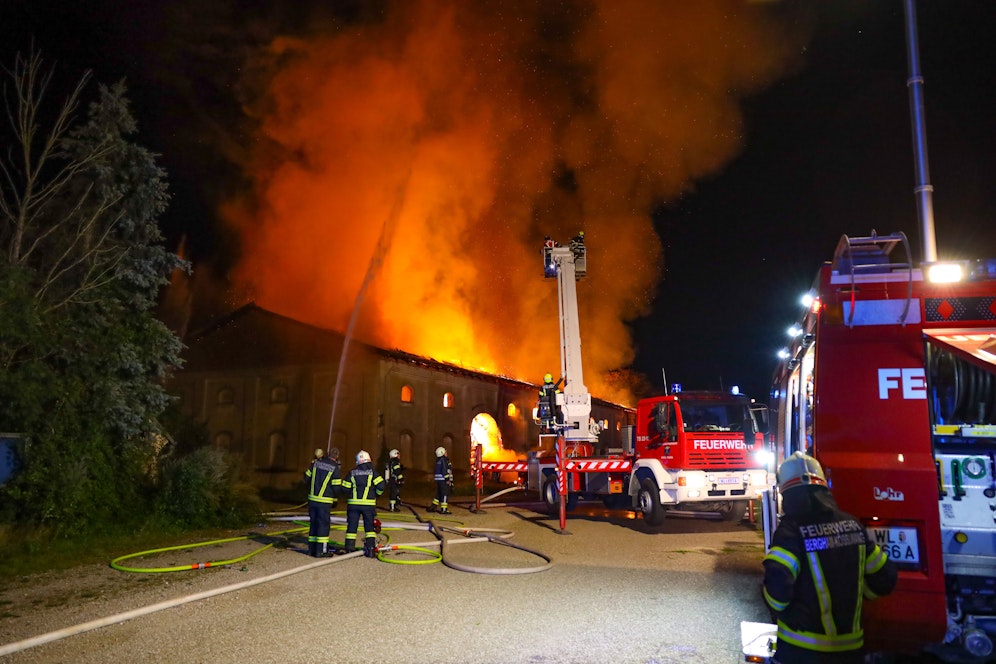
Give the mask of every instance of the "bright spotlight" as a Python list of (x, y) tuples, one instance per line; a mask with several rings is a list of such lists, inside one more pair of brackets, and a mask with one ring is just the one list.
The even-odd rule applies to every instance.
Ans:
[(928, 280), (933, 283), (954, 283), (962, 281), (964, 274), (963, 266), (958, 263), (936, 263), (928, 266)]

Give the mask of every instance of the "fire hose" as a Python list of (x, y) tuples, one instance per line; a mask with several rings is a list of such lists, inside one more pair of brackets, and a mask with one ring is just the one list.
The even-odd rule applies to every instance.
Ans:
[[(540, 572), (550, 568), (553, 563), (549, 556), (529, 548), (509, 542), (512, 532), (496, 529), (461, 529), (441, 524), (445, 521), (456, 521), (448, 519), (436, 519), (425, 521), (409, 506), (418, 522), (388, 522), (385, 528), (404, 530), (425, 530), (436, 535), (436, 540), (418, 543), (387, 545), (377, 548), (377, 559), (396, 564), (422, 564), (440, 562), (454, 570), (483, 574), (520, 574)], [(0, 657), (27, 649), (193, 602), (240, 590), (348, 559), (363, 556), (362, 549), (349, 553), (319, 560), (263, 577), (168, 600), (103, 618), (93, 620), (30, 638), (0, 646)], [(491, 542), (515, 548), (543, 559), (546, 564), (525, 568), (491, 568), (462, 565), (447, 558), (448, 549), (456, 543)], [(111, 563), (112, 568), (128, 572), (172, 572), (217, 567), (245, 560), (273, 546), (276, 542), (271, 542), (244, 556), (223, 561), (211, 561), (180, 566), (153, 568), (135, 568), (122, 565), (122, 561), (148, 554), (200, 547), (222, 543), (250, 539), (259, 535), (246, 535), (190, 545), (168, 547), (130, 554), (116, 558)], [(393, 560), (386, 554), (393, 551), (407, 551), (429, 555), (428, 559), (415, 561)], [(299, 521), (308, 519), (301, 516), (272, 516), (275, 521)], [(304, 531), (306, 527), (272, 533), (268, 536), (279, 536)], [(332, 516), (332, 523), (344, 523), (345, 519)], [(462, 535), (464, 539), (447, 538), (443, 534)]]

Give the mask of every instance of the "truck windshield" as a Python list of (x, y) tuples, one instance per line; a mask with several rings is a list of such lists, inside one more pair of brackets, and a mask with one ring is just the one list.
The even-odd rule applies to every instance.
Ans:
[(735, 402), (709, 401), (681, 401), (681, 408), (685, 430), (694, 431), (742, 431), (746, 420), (752, 417), (748, 407), (744, 404)]

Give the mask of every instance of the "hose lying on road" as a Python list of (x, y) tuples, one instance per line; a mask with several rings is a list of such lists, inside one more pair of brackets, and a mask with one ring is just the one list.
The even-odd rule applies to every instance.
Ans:
[(363, 555), (361, 550), (350, 554), (320, 560), (267, 576), (169, 600), (51, 632), (39, 636), (0, 646), (0, 656), (6, 655), (89, 631), (185, 604), (275, 580), (332, 563)]
[[(424, 564), (442, 561), (446, 566), (459, 571), (483, 574), (504, 575), (533, 573), (548, 570), (552, 565), (552, 558), (542, 553), (508, 541), (513, 532), (496, 529), (461, 529), (443, 524), (458, 521), (454, 519), (434, 519), (426, 522), (409, 506), (418, 522), (391, 521), (382, 523), (383, 528), (403, 530), (423, 530), (435, 534), (438, 539), (426, 542), (380, 546), (377, 550), (377, 558), (385, 562), (400, 564)], [(236, 591), (344, 560), (363, 556), (363, 550), (319, 560), (267, 576), (169, 600), (0, 646), (0, 657), (93, 630), (189, 603)], [(459, 564), (447, 557), (448, 549), (454, 545), (473, 542), (490, 542), (511, 547), (542, 558), (546, 564), (524, 568), (503, 568), (477, 567)], [(181, 550), (227, 542), (251, 539), (260, 535), (248, 535), (201, 543), (169, 547), (130, 554), (116, 558), (111, 563), (111, 567), (126, 572), (161, 572), (184, 571), (214, 567), (241, 561), (273, 546), (274, 541), (244, 556), (226, 561), (216, 561), (161, 568), (137, 568), (120, 565), (122, 561), (153, 553)], [(428, 555), (429, 559), (413, 561), (393, 560), (386, 554), (393, 551), (410, 551)], [(299, 521), (308, 517), (296, 516), (273, 516), (272, 521)], [(307, 528), (297, 528), (263, 536), (279, 536), (303, 531)], [(344, 518), (332, 516), (332, 523), (345, 524)], [(455, 536), (446, 537), (443, 533)]]

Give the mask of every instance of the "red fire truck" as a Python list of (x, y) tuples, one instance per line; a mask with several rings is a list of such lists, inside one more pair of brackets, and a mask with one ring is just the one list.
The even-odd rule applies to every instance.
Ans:
[(947, 659), (969, 657), (988, 662), (996, 635), (996, 260), (912, 265), (906, 235), (876, 236), (841, 238), (832, 260), (819, 271), (810, 292), (811, 301), (774, 376), (769, 412), (779, 461), (796, 450), (808, 450), (823, 464), (840, 507), (859, 518), (900, 568), (896, 592), (865, 606), (866, 643), (871, 650), (910, 652), (927, 649)]
[[(750, 500), (757, 498), (772, 482), (763, 436), (764, 420), (751, 407), (750, 400), (742, 394), (689, 391), (639, 400), (634, 427), (626, 427), (623, 438), (624, 448), (613, 455), (592, 456), (594, 445), (581, 441), (566, 447), (567, 493), (566, 509), (573, 509), (580, 498), (601, 499), (608, 508), (630, 508), (641, 512), (646, 523), (655, 527), (663, 522), (667, 509), (717, 513), (727, 520), (742, 519)], [(540, 491), (544, 501), (551, 510), (559, 507), (555, 451), (543, 450), (529, 456), (527, 488)]]
[[(587, 252), (582, 232), (565, 247), (547, 238), (543, 249), (544, 277), (557, 280), (559, 295), (562, 391), (552, 389), (540, 399), (534, 416), (543, 429), (539, 449), (530, 453), (526, 463), (483, 462), (482, 472), (519, 472), (527, 489), (538, 491), (551, 511), (559, 511), (563, 495), (565, 511), (573, 508), (580, 498), (601, 499), (607, 507), (639, 509), (648, 525), (662, 524), (667, 508), (719, 512), (725, 519), (740, 520), (749, 502), (774, 482), (765, 458), (764, 436), (746, 395), (688, 391), (639, 401), (636, 413), (636, 426), (626, 428), (622, 447), (607, 455), (593, 456), (603, 427), (591, 418), (591, 397), (583, 381), (580, 334), (575, 282), (587, 272)], [(557, 449), (563, 450), (563, 474), (558, 473)], [(563, 446), (554, 442), (563, 438)]]

